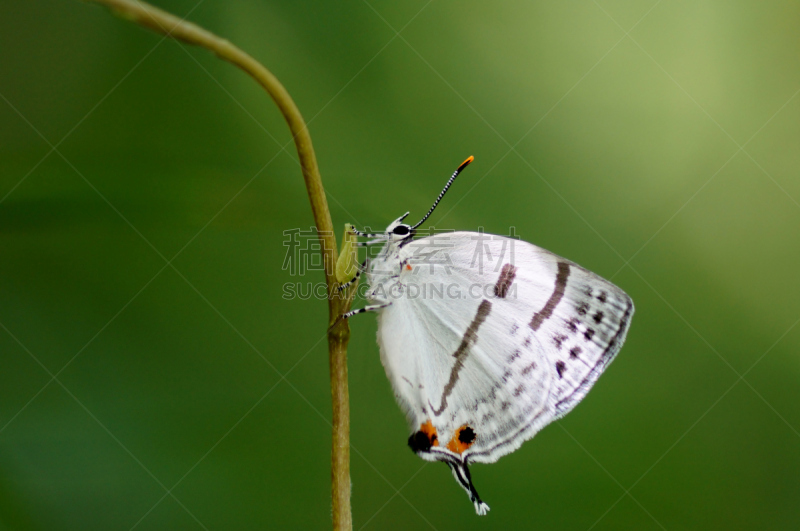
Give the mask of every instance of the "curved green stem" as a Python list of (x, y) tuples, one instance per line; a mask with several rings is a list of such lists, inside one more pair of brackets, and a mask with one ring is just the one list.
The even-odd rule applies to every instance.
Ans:
[[(85, 0), (107, 6), (121, 17), (157, 32), (193, 45), (201, 46), (246, 72), (267, 91), (285, 118), (295, 143), (322, 249), (329, 304), (329, 326), (351, 306), (353, 289), (348, 297), (335, 296), (337, 283), (335, 268), (338, 257), (332, 222), (309, 132), (300, 112), (287, 91), (272, 73), (252, 57), (231, 43), (196, 25), (146, 3), (136, 0)], [(332, 502), (334, 530), (352, 530), (350, 498), (351, 486), (349, 468), (349, 400), (346, 357), (350, 331), (346, 320), (341, 320), (329, 329), (328, 336), (333, 414), (332, 469)]]

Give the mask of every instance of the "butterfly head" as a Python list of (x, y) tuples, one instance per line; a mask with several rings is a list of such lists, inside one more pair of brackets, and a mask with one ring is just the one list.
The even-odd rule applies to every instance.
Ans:
[(387, 228), (385, 232), (386, 239), (391, 242), (397, 242), (412, 238), (416, 231), (409, 225), (402, 222), (410, 214), (407, 211), (406, 213), (391, 223)]

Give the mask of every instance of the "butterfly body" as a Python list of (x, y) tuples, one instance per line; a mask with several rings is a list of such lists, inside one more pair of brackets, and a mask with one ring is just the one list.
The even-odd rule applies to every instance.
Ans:
[(450, 232), (413, 240), (416, 228), (401, 224), (404, 216), (392, 223), (382, 236), (383, 247), (367, 271), (368, 297), (378, 313), (378, 339), (381, 359), (396, 398), (410, 425), (409, 447), (424, 460), (446, 462), (481, 515), (489, 511), (473, 487), (468, 466), (471, 462), (490, 463), (513, 451), (549, 423), (570, 411), (585, 395), (620, 350), (633, 314), (633, 302), (620, 288), (581, 267), (546, 250), (518, 239), (473, 232)]

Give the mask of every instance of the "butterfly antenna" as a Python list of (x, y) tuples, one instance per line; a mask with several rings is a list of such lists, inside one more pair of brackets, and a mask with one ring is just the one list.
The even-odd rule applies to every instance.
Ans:
[(470, 164), (475, 158), (471, 156), (463, 162), (461, 164), (452, 175), (426, 215), (416, 224), (411, 229), (415, 229), (423, 223), (432, 213), (449, 188), (456, 178), (463, 170), (466, 166)]

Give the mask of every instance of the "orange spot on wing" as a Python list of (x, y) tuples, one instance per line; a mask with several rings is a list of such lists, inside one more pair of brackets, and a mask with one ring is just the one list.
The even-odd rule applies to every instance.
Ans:
[(438, 436), (436, 428), (432, 424), (431, 420), (429, 420), (420, 426), (420, 431), (426, 435), (430, 441), (432, 446), (439, 446)]
[[(466, 450), (474, 443), (475, 439), (474, 433), (470, 427), (465, 425), (457, 429), (453, 437), (447, 445), (447, 448), (454, 453), (461, 454)], [(462, 436), (462, 432), (466, 430), (470, 430), (467, 433), (471, 434), (471, 438)]]
[(409, 264), (407, 264), (406, 267), (407, 270), (412, 270), (412, 266)]

